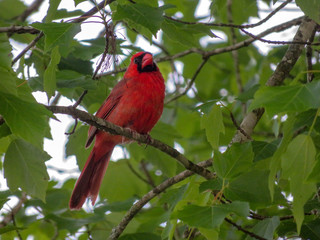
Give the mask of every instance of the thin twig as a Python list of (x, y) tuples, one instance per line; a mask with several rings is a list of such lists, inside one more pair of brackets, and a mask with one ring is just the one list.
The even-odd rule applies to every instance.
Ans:
[(239, 225), (235, 223), (231, 220), (229, 218), (225, 218), (224, 220), (235, 227), (240, 231), (241, 231), (250, 236), (259, 240), (268, 240), (265, 238), (261, 237), (258, 235), (256, 235), (256, 234), (245, 229)]
[(60, 92), (58, 92), (56, 96), (54, 98), (50, 104), (51, 105), (57, 105), (61, 97), (62, 96)]
[(244, 131), (239, 125), (236, 120), (232, 112), (228, 109), (229, 110), (231, 119), (234, 125), (237, 129), (239, 131), (245, 136), (248, 138), (246, 139), (252, 140), (251, 136)]
[[(300, 44), (294, 44), (290, 45), (287, 51), (281, 61), (278, 65), (273, 73), (268, 80), (266, 84), (268, 86), (277, 86), (282, 84), (285, 79), (289, 74), (291, 70), (300, 56), (304, 46)], [(241, 129), (243, 129), (250, 137), (257, 123), (258, 123), (264, 112), (264, 108), (259, 108), (252, 111), (248, 113), (242, 121), (240, 125)], [(293, 42), (306, 42), (310, 37), (314, 29), (317, 25), (315, 22), (307, 18), (303, 17), (303, 20), (293, 39)], [(237, 131), (230, 144), (237, 142), (241, 142), (249, 140), (246, 136), (239, 131)]]
[[(143, 206), (156, 196), (164, 191), (171, 186), (189, 177), (194, 174), (194, 173), (188, 170), (186, 170), (173, 177), (168, 179), (156, 187), (145, 195), (130, 208), (130, 209), (125, 215), (119, 224), (114, 228), (113, 229), (110, 236), (109, 235), (109, 240), (113, 240), (118, 238), (135, 215), (140, 211)], [(212, 160), (207, 160), (202, 162), (198, 163), (198, 166), (200, 166), (204, 168), (212, 165)]]
[[(112, 22), (108, 23), (109, 22), (104, 20), (105, 32), (105, 48), (103, 53), (92, 77), (92, 79), (96, 79), (98, 73), (101, 68), (103, 63), (108, 67), (110, 66), (109, 61), (111, 57), (116, 55), (116, 36), (114, 32), (114, 24), (113, 26)], [(116, 66), (116, 64), (114, 61), (114, 66)], [(107, 61), (106, 59), (107, 57)]]
[(190, 90), (194, 83), (197, 77), (201, 70), (204, 66), (205, 65), (209, 58), (204, 58), (203, 60), (198, 67), (194, 74), (192, 78), (189, 82), (185, 89), (180, 93), (170, 99), (165, 102), (165, 104), (169, 104), (170, 102), (174, 101), (183, 96)]
[(147, 168), (146, 164), (144, 160), (142, 160), (141, 163), (141, 168), (144, 173), (146, 176), (148, 180), (147, 180), (149, 184), (153, 187), (157, 187), (156, 186)]
[[(80, 23), (84, 21), (89, 17), (93, 15), (99, 11), (99, 9), (103, 8), (108, 4), (109, 4), (116, 0), (103, 0), (103, 1), (98, 4), (98, 5), (94, 7), (90, 10), (78, 18), (75, 19), (69, 22), (73, 23)], [(12, 64), (13, 65), (28, 51), (45, 35), (43, 34), (45, 33), (41, 32), (40, 33), (33, 41), (29, 43), (27, 47), (24, 49), (13, 59)]]
[(21, 51), (12, 61), (12, 65), (13, 65), (28, 51), (34, 46), (35, 46), (38, 41), (44, 36), (44, 33), (42, 32), (40, 32), (40, 34), (28, 44), (28, 46)]
[[(249, 217), (253, 219), (260, 220), (262, 220), (267, 219), (273, 217), (271, 216), (265, 216), (258, 214), (257, 214), (251, 210), (250, 209), (250, 213)], [(294, 219), (294, 216), (292, 215), (288, 215), (286, 216), (282, 216), (278, 218), (280, 219), (278, 220), (283, 221), (291, 219)], [(312, 215), (316, 215), (316, 212), (315, 214), (311, 213), (304, 213), (304, 215), (308, 216)]]
[[(204, 57), (209, 57), (220, 54), (236, 50), (241, 48), (246, 47), (253, 43), (256, 39), (249, 37), (251, 38), (249, 38), (234, 45), (229, 46), (206, 51), (196, 48), (191, 48), (187, 50), (178, 53), (171, 56), (166, 56), (155, 59), (156, 62), (170, 61), (173, 60), (195, 53), (203, 56)], [(285, 30), (293, 26), (300, 24), (304, 18), (305, 17), (299, 17), (297, 18), (289, 21), (272, 27), (264, 31), (257, 35), (257, 37), (261, 38), (267, 35), (271, 34), (275, 32), (280, 32)], [(111, 71), (98, 75), (97, 78), (100, 77), (112, 75), (126, 71), (126, 68), (123, 68)]]
[(256, 40), (266, 43), (270, 44), (285, 45), (294, 44), (294, 45), (298, 44), (305, 45), (309, 45), (316, 46), (320, 45), (320, 42), (313, 43), (309, 41), (276, 41), (264, 39), (254, 35), (255, 34), (250, 33), (247, 31), (243, 29), (241, 29), (241, 31), (248, 35)]
[(77, 108), (82, 101), (84, 97), (88, 92), (88, 90), (84, 90), (82, 94), (81, 94), (79, 98), (76, 102), (76, 104), (75, 102), (72, 106), (75, 108)]
[(4, 218), (0, 223), (0, 228), (2, 228), (9, 224), (14, 218), (14, 217), (19, 211), (24, 203), (27, 199), (26, 193), (22, 192), (21, 195), (21, 196), (18, 202), (12, 209)]
[(197, 24), (201, 24), (209, 26), (222, 27), (227, 27), (243, 29), (244, 28), (253, 28), (258, 26), (261, 25), (266, 22), (279, 11), (283, 8), (290, 2), (293, 0), (288, 0), (284, 2), (278, 7), (267, 15), (265, 18), (258, 22), (253, 24), (235, 25), (237, 24), (227, 23), (229, 24), (223, 23), (212, 23), (194, 22), (189, 22), (178, 19), (173, 18), (168, 16), (164, 16), (164, 17), (169, 19), (180, 23), (192, 25)]
[(4, 124), (5, 122), (5, 121), (2, 115), (0, 115), (0, 125)]
[[(233, 62), (235, 72), (236, 82), (238, 89), (239, 93), (241, 93), (244, 91), (241, 77), (240, 72), (240, 66), (239, 59), (239, 55), (237, 50), (233, 50), (235, 51), (231, 51)], [(227, 3), (227, 14), (228, 22), (231, 24), (233, 24), (232, 10), (232, 0), (228, 0)], [(235, 30), (234, 28), (230, 28), (231, 36), (231, 41), (232, 45), (235, 45), (237, 43), (237, 39)], [(246, 104), (244, 103), (242, 103), (242, 115), (244, 116), (246, 112)]]
[[(72, 106), (73, 108), (77, 108), (80, 104), (86, 94), (87, 94), (88, 90), (84, 90), (82, 94), (81, 94), (79, 98)], [(76, 118), (75, 117), (75, 122), (73, 128), (70, 132), (65, 132), (65, 135), (70, 135), (74, 134), (75, 131), (78, 123), (78, 119)]]
[[(243, 87), (241, 77), (240, 75), (239, 60), (238, 52), (234, 50), (234, 51), (231, 52), (232, 54), (234, 65), (235, 73), (236, 77), (236, 81), (238, 88), (239, 92), (242, 93), (243, 91)], [(233, 23), (232, 14), (232, 0), (228, 0), (227, 3), (227, 13), (228, 21), (231, 25)], [(230, 29), (231, 33), (231, 41), (232, 45), (234, 45), (238, 42), (237, 41), (235, 30), (236, 29), (232, 28)]]
[[(306, 56), (307, 72), (307, 82), (311, 83), (314, 77), (314, 73), (312, 71), (313, 67), (312, 64), (312, 48), (309, 44), (306, 48)], [(308, 42), (312, 43), (314, 41), (314, 37), (316, 32), (316, 28), (315, 27), (314, 31), (310, 37), (308, 41)]]
[(17, 19), (19, 21), (24, 22), (27, 18), (29, 16), (34, 12), (38, 10), (41, 5), (44, 1), (45, 0), (35, 0)]
[(313, 20), (306, 18), (305, 18), (303, 22), (302, 22), (293, 39), (293, 42), (298, 42), (297, 44), (290, 45), (284, 56), (280, 62), (277, 66), (274, 72), (268, 80), (266, 84), (268, 86), (276, 86), (281, 85), (284, 80), (289, 74), (289, 73), (297, 61), (301, 54), (303, 49), (304, 49), (304, 45), (299, 44), (299, 42), (304, 42), (308, 41), (313, 33), (315, 28), (317, 27), (317, 25)]
[[(257, 39), (249, 38), (243, 41), (237, 43), (237, 44), (226, 47), (214, 49), (213, 50), (205, 51), (196, 48), (192, 48), (182, 52), (176, 54), (170, 57), (163, 57), (158, 59), (157, 61), (166, 61), (170, 59), (174, 59), (183, 57), (192, 53), (197, 53), (203, 56), (204, 57), (209, 57), (223, 53), (233, 51), (248, 46), (256, 40)], [(294, 19), (284, 23), (277, 25), (266, 30), (256, 36), (260, 38), (272, 33), (276, 32), (280, 32), (289, 28), (293, 26), (301, 23), (304, 18), (305, 17), (300, 17), (295, 19)]]
[(76, 127), (77, 129), (78, 120), (76, 117), (75, 120), (74, 125), (71, 131), (69, 132), (68, 132), (63, 133), (68, 136), (69, 136), (75, 133)]
[(0, 33), (9, 33), (14, 34), (12, 33), (22, 34), (26, 33), (33, 34), (39, 34), (40, 32), (40, 31), (32, 27), (26, 26), (13, 26), (15, 25), (8, 27), (0, 27)]
[[(18, 238), (19, 240), (23, 240), (19, 230), (20, 229), (16, 228), (15, 230)], [(14, 227), (17, 227), (16, 223), (15, 218), (15, 216), (12, 212), (12, 222)]]
[(133, 167), (129, 161), (126, 162), (129, 168), (133, 174), (139, 178), (139, 179), (147, 184), (152, 186), (149, 181), (142, 177)]

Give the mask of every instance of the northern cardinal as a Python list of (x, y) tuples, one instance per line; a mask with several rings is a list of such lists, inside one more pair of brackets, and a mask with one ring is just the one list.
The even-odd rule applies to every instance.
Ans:
[[(130, 65), (125, 73), (123, 78), (113, 89), (108, 97), (96, 113), (97, 116), (122, 127), (128, 128), (141, 134), (148, 134), (157, 122), (162, 114), (165, 91), (164, 80), (157, 66), (153, 60), (152, 54), (147, 52), (139, 52), (132, 56)], [(106, 132), (98, 130), (95, 126), (91, 126), (88, 132), (88, 138), (85, 146), (88, 147), (95, 138), (95, 143), (78, 180), (73, 191), (69, 204), (70, 209), (80, 209), (89, 196), (93, 205), (95, 203), (103, 177), (106, 171), (113, 150), (116, 145), (128, 141), (121, 136), (117, 135), (112, 135)]]

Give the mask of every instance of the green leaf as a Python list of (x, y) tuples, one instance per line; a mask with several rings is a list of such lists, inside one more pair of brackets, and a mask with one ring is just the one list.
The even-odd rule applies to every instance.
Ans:
[[(1, 235), (8, 232), (13, 231), (24, 230), (25, 228), (18, 227), (10, 225), (8, 225), (6, 226), (1, 228), (0, 231), (0, 235)], [(3, 237), (2, 239), (4, 239)]]
[[(191, 27), (188, 25), (167, 19), (165, 19), (162, 24), (161, 28), (166, 35), (173, 41), (178, 43), (186, 47), (192, 47), (199, 46), (199, 40), (197, 35), (200, 33), (204, 33), (203, 32), (195, 31), (193, 29), (197, 27), (193, 25)], [(198, 23), (197, 26), (199, 25)]]
[(258, 141), (253, 141), (252, 144), (253, 151), (255, 156), (254, 157), (254, 162), (258, 161), (271, 157), (277, 149), (277, 148), (279, 141), (277, 140), (274, 141), (269, 143), (268, 142)]
[(197, 6), (199, 2), (198, 1), (190, 0), (166, 0), (163, 2), (172, 4), (177, 7), (173, 8), (171, 8), (165, 11), (166, 13), (166, 15), (172, 16), (178, 12), (182, 12), (183, 14), (183, 20), (188, 21), (194, 21), (196, 20), (195, 16), (195, 12), (197, 8)]
[(253, 156), (252, 147), (250, 142), (242, 144), (236, 142), (222, 154), (216, 150), (214, 156), (213, 166), (217, 174), (220, 178), (227, 179), (232, 179), (236, 177), (242, 173), (247, 171), (251, 165), (253, 160)]
[[(11, 60), (12, 53), (11, 55), (12, 48), (10, 44), (6, 33), (1, 33), (0, 36), (0, 65), (1, 69), (3, 68), (7, 70), (11, 70)], [(1, 2), (0, 3), (0, 7), (2, 3), (5, 1), (3, 1)], [(0, 15), (2, 16), (1, 13)], [(2, 71), (4, 71), (3, 69)]]
[(100, 194), (102, 199), (106, 198), (110, 203), (118, 201), (123, 201), (134, 196), (140, 196), (146, 193), (147, 187), (130, 169), (127, 163), (128, 160), (124, 159), (116, 162), (110, 161), (104, 178), (101, 185), (100, 190)]
[(50, 98), (55, 95), (56, 85), (56, 74), (57, 66), (60, 61), (59, 47), (57, 46), (55, 47), (54, 47), (51, 53), (51, 59), (47, 68), (44, 73), (44, 90), (47, 94), (48, 102)]
[[(8, 147), (10, 144), (12, 140), (10, 136), (6, 136), (8, 137), (4, 137), (0, 139), (0, 158), (2, 154), (6, 152)], [(2, 162), (0, 162), (0, 169), (2, 169)]]
[(219, 178), (215, 178), (217, 179), (212, 179), (201, 183), (199, 187), (199, 192), (203, 192), (209, 189), (212, 190), (219, 190), (219, 191), (221, 190), (223, 185), (223, 181)]
[(161, 240), (161, 238), (160, 236), (153, 233), (132, 233), (130, 234), (125, 234), (118, 239), (121, 240), (151, 240), (149, 239), (156, 240)]
[(211, 206), (207, 206), (187, 205), (182, 209), (172, 215), (172, 218), (177, 218), (183, 221), (189, 225), (193, 227), (214, 228), (220, 226), (226, 216), (232, 212), (240, 216), (245, 217), (249, 214), (249, 204), (245, 202), (234, 201), (233, 203), (227, 204)]
[(69, 11), (66, 9), (58, 9), (55, 14), (54, 13), (53, 19), (61, 19), (66, 18), (77, 17), (82, 15), (86, 12), (82, 12), (84, 11), (78, 9), (73, 11)]
[(92, 89), (96, 89), (97, 87), (97, 81), (92, 80), (92, 78), (88, 76), (81, 74), (81, 73), (70, 70), (62, 70), (57, 72), (56, 73), (57, 87), (60, 88), (74, 88), (79, 87), (90, 90)]
[(206, 240), (214, 240), (219, 239), (219, 229), (211, 229), (203, 228), (199, 228), (199, 232), (204, 236)]
[(316, 184), (312, 183), (307, 183), (306, 180), (310, 173), (311, 173), (314, 162), (315, 162), (316, 150), (311, 137), (307, 135), (299, 135), (291, 141), (285, 153), (282, 157), (281, 166), (283, 170), (282, 178), (289, 180), (290, 184), (290, 189), (293, 196), (293, 209), (292, 211), (297, 224), (297, 230), (299, 234), (300, 232), (301, 226), (304, 219), (304, 204), (308, 201), (311, 196), (316, 190)]
[(4, 204), (9, 200), (9, 196), (13, 194), (12, 193), (10, 190), (6, 190), (4, 191), (0, 191), (0, 209), (2, 209)]
[(281, 166), (281, 158), (282, 154), (286, 151), (288, 145), (293, 135), (293, 131), (292, 130), (295, 122), (295, 118), (290, 115), (289, 115), (288, 119), (285, 122), (283, 128), (283, 137), (281, 141), (280, 145), (276, 151), (271, 159), (269, 170), (270, 168), (270, 173), (268, 182), (271, 198), (272, 200), (274, 196), (275, 177), (277, 173)]
[(206, 114), (202, 117), (201, 122), (201, 128), (205, 129), (207, 138), (213, 149), (217, 150), (219, 147), (219, 137), (220, 133), (224, 134), (225, 132), (225, 127), (224, 127), (222, 114), (221, 107), (216, 104), (215, 104), (209, 114)]
[(151, 232), (156, 231), (159, 227), (160, 224), (169, 220), (170, 214), (170, 212), (165, 210), (162, 206), (160, 207), (156, 207), (150, 208), (147, 210), (142, 214), (137, 216), (137, 220), (142, 223), (141, 224), (137, 230), (137, 232)]
[(11, 191), (17, 190), (19, 187), (29, 195), (33, 196), (45, 201), (45, 195), (49, 178), (46, 168), (45, 161), (51, 157), (45, 152), (37, 148), (31, 144), (21, 139), (17, 139), (12, 141), (7, 150), (4, 161), (4, 175), (7, 181), (7, 184)]
[(146, 28), (147, 28), (155, 37), (157, 32), (160, 28), (163, 20), (163, 12), (166, 8), (171, 7), (166, 5), (157, 8), (153, 7), (143, 4), (135, 3), (137, 4), (127, 4), (123, 5), (119, 4), (117, 6), (117, 10), (113, 13), (113, 17), (112, 15), (114, 21), (124, 21), (129, 20)]
[(302, 0), (297, 0), (295, 1), (297, 5), (305, 14), (306, 15), (312, 19), (319, 24), (320, 24), (320, 10), (319, 12), (320, 6), (320, 1), (316, 0), (310, 0), (306, 1)]
[(11, 133), (10, 129), (6, 123), (4, 123), (0, 125), (0, 138), (6, 137), (7, 136), (11, 134)]
[(17, 0), (1, 0), (0, 3), (0, 14), (1, 18), (7, 20), (11, 20), (16, 17), (22, 14), (23, 12), (26, 8), (25, 4), (21, 1)]
[(268, 181), (269, 171), (265, 170), (259, 170), (255, 169), (251, 171), (243, 174), (239, 176), (235, 179), (231, 181), (225, 191), (227, 198), (232, 199), (251, 202), (249, 203), (253, 204), (265, 204), (271, 202), (270, 194), (268, 186)]
[(89, 155), (92, 148), (92, 146), (89, 150), (84, 147), (88, 134), (88, 126), (81, 125), (83, 126), (78, 127), (74, 134), (70, 135), (68, 139), (68, 141), (65, 148), (65, 152), (67, 157), (74, 155), (76, 156), (77, 163), (79, 167), (79, 169), (83, 169), (85, 163)]
[[(238, 0), (233, 2), (232, 3), (232, 19), (234, 23), (241, 24), (248, 21), (248, 19), (250, 16), (254, 17), (258, 17), (258, 14), (257, 1), (247, 0)], [(227, 1), (223, 0), (218, 0), (213, 2), (211, 6), (213, 14), (213, 15), (216, 21), (223, 22), (227, 22), (228, 18), (227, 17), (227, 11), (222, 11), (222, 9), (227, 9)]]
[(176, 205), (183, 197), (188, 187), (188, 185), (186, 184), (182, 186), (182, 187), (174, 189), (171, 189), (165, 192), (161, 197), (159, 203), (164, 204), (168, 204), (169, 209), (172, 210)]
[[(176, 173), (177, 166), (177, 162), (169, 156), (159, 150), (152, 147), (148, 147), (140, 146), (136, 143), (133, 143), (125, 147), (129, 150), (131, 158), (135, 159), (138, 163), (142, 160), (146, 160), (151, 163), (158, 169), (162, 171), (165, 175), (170, 177), (175, 175)], [(152, 132), (151, 135), (153, 135)]]
[[(6, 93), (12, 94), (13, 95), (17, 95), (16, 77), (15, 76), (12, 72), (13, 71), (8, 71), (8, 70), (2, 67), (0, 67), (0, 75), (1, 79), (0, 84), (0, 91)], [(0, 56), (1, 54), (1, 48), (0, 50)], [(1, 55), (0, 57), (1, 59)], [(0, 63), (1, 65), (1, 61)]]
[(320, 227), (319, 229), (320, 224), (320, 220), (319, 218), (312, 221), (306, 223), (302, 225), (301, 233), (300, 236), (304, 239), (320, 239)]
[(74, 0), (76, 6), (82, 2), (85, 2), (87, 0)]
[(95, 208), (94, 211), (96, 213), (104, 215), (106, 211), (119, 212), (128, 211), (132, 206), (136, 200), (136, 198), (130, 198), (123, 201), (120, 201), (112, 203), (108, 203), (104, 204), (101, 206)]
[(90, 224), (88, 223), (93, 223), (104, 220), (103, 219), (103, 216), (96, 215), (87, 217), (85, 218), (78, 218), (64, 217), (53, 214), (50, 214), (46, 216), (46, 219), (49, 219), (54, 221), (56, 223), (58, 230), (65, 229), (69, 230), (71, 234), (77, 233), (76, 232), (77, 230), (85, 225)]
[(172, 125), (164, 123), (165, 122), (159, 121), (152, 130), (151, 132), (151, 136), (154, 138), (164, 142), (169, 145), (173, 146), (174, 145), (174, 141), (180, 138), (181, 138), (181, 136), (180, 134)]
[(56, 22), (48, 23), (41, 23), (38, 22), (31, 24), (31, 26), (37, 29), (42, 31), (45, 35), (45, 51), (48, 51), (57, 45), (59, 45), (60, 53), (64, 56), (68, 55), (67, 54), (70, 50), (70, 44), (76, 34), (81, 30), (79, 24), (69, 23), (54, 23)]
[(67, 57), (67, 58), (62, 57), (58, 66), (59, 70), (72, 70), (85, 75), (92, 75), (93, 70), (92, 67), (92, 62), (91, 62), (88, 60), (85, 61), (78, 58), (76, 58), (71, 54), (70, 53)]
[[(274, 233), (280, 223), (280, 220), (278, 216), (273, 216), (272, 218), (268, 218), (258, 222), (254, 227), (253, 226), (252, 232), (261, 237), (267, 239), (274, 239)], [(250, 238), (252, 237), (246, 239), (254, 240), (256, 238)]]
[(258, 84), (254, 84), (256, 85), (251, 86), (249, 89), (244, 91), (245, 92), (240, 93), (238, 97), (236, 98), (240, 101), (244, 103), (248, 101), (249, 100), (254, 98), (254, 95), (259, 88), (261, 86)]
[(264, 107), (268, 113), (272, 116), (278, 113), (285, 112), (302, 112), (307, 110), (311, 108), (320, 108), (320, 100), (319, 96), (320, 88), (320, 81), (313, 81), (312, 83), (289, 86), (268, 87), (266, 86), (260, 88), (256, 93), (254, 99), (249, 108), (249, 111), (260, 107)]
[(49, 128), (48, 120), (47, 116), (51, 116), (53, 114), (50, 112), (41, 105), (35, 102), (31, 102), (23, 100), (17, 97), (10, 94), (2, 93), (0, 95), (0, 113), (4, 118), (12, 133), (23, 138), (31, 143), (32, 143), (42, 149), (43, 139), (46, 135)]
[(54, 18), (54, 16), (57, 11), (57, 9), (61, 1), (62, 0), (50, 0), (49, 2), (49, 6), (46, 17), (45, 18), (45, 23), (50, 23)]
[(320, 182), (320, 173), (319, 175), (320, 169), (320, 155), (318, 155), (317, 159), (312, 168), (312, 170), (307, 179), (307, 182), (313, 182), (315, 183)]

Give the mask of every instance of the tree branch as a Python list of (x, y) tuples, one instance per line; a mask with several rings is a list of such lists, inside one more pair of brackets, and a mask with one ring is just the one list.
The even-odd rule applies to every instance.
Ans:
[(201, 24), (209, 26), (222, 27), (241, 28), (239, 29), (248, 28), (253, 28), (258, 26), (261, 25), (266, 22), (279, 11), (283, 8), (290, 2), (293, 0), (288, 0), (284, 2), (278, 7), (267, 15), (265, 18), (258, 22), (253, 24), (235, 25), (237, 24), (227, 23), (229, 24), (223, 23), (215, 23), (189, 22), (178, 19), (173, 18), (168, 16), (164, 16), (164, 17), (169, 19), (180, 23), (192, 25), (197, 24)]
[(0, 125), (4, 124), (5, 122), (5, 121), (2, 115), (0, 115)]
[[(94, 7), (90, 10), (78, 18), (77, 18), (69, 22), (72, 23), (80, 23), (84, 21), (89, 17), (93, 15), (98, 12), (101, 8), (103, 8), (107, 5), (111, 3), (116, 0), (102, 0), (98, 5)], [(28, 51), (44, 36), (44, 32), (40, 32), (40, 34), (24, 49), (13, 59), (12, 64), (13, 65)]]
[[(171, 186), (189, 177), (195, 173), (188, 170), (186, 170), (173, 177), (168, 179), (159, 185), (142, 197), (139, 201), (135, 203), (125, 215), (119, 224), (114, 228), (113, 229), (109, 237), (109, 240), (113, 240), (118, 238), (135, 215), (140, 211), (143, 206), (156, 196)], [(204, 168), (212, 165), (212, 160), (205, 160), (207, 161), (199, 162), (197, 166)]]
[[(278, 65), (276, 69), (269, 79), (266, 84), (268, 86), (276, 86), (281, 85), (293, 67), (300, 56), (303, 49), (305, 45), (297, 44), (291, 44), (288, 49), (281, 61)], [(260, 108), (254, 110), (246, 115), (241, 124), (240, 123), (240, 128), (244, 130), (250, 137), (254, 128), (262, 116), (264, 112), (264, 108)], [(304, 18), (299, 28), (294, 37), (293, 41), (302, 42), (309, 40), (313, 32), (317, 25), (314, 21), (304, 17)], [(231, 142), (231, 144), (235, 142), (241, 142), (246, 141), (249, 139), (238, 130)]]
[(129, 168), (134, 175), (142, 181), (147, 184), (153, 186), (151, 187), (155, 187), (156, 186), (152, 185), (152, 183), (148, 182), (150, 181), (146, 179), (139, 174), (133, 167), (128, 160), (126, 163)]
[(197, 77), (201, 70), (204, 66), (208, 60), (208, 58), (204, 58), (203, 60), (198, 67), (194, 74), (192, 78), (189, 82), (185, 89), (180, 93), (170, 99), (165, 102), (165, 104), (167, 104), (183, 96), (190, 90), (194, 83)]
[[(304, 47), (304, 45), (298, 44), (293, 44), (291, 45), (290, 45), (287, 51), (281, 61), (278, 65), (275, 71), (271, 76), (267, 82), (266, 86), (276, 86), (281, 85), (286, 77), (287, 77), (300, 56)], [(313, 20), (306, 18), (305, 18), (301, 24), (295, 36), (294, 37), (293, 42), (305, 42), (309, 40), (313, 33), (315, 28), (317, 27), (317, 25)]]
[[(313, 66), (312, 65), (312, 56), (313, 50), (311, 46), (312, 45), (308, 45), (306, 51), (306, 56), (307, 72), (307, 82), (311, 83), (314, 77), (314, 73), (312, 71)], [(313, 32), (308, 41), (308, 42), (312, 43), (314, 40), (315, 35), (316, 31), (316, 27)]]
[(307, 45), (311, 45), (316, 46), (320, 45), (320, 43), (318, 42), (314, 43), (309, 41), (277, 41), (269, 40), (262, 38), (260, 38), (249, 32), (243, 29), (241, 29), (242, 32), (255, 39), (262, 42), (270, 44), (287, 45), (296, 44)]
[(89, 124), (96, 127), (101, 130), (108, 132), (115, 135), (120, 135), (133, 140), (150, 145), (154, 147), (167, 154), (175, 159), (187, 169), (200, 175), (207, 179), (211, 179), (215, 177), (215, 174), (204, 168), (195, 164), (188, 159), (182, 154), (175, 149), (164, 143), (158, 140), (153, 139), (149, 136), (140, 134), (129, 129), (123, 128), (114, 124), (92, 115), (84, 111), (78, 110), (71, 106), (67, 107), (59, 106), (46, 106), (46, 108), (54, 113), (66, 114)]
[(261, 240), (268, 240), (265, 238), (261, 237), (258, 235), (256, 235), (256, 234), (245, 229), (239, 225), (235, 223), (231, 220), (227, 218), (224, 219), (224, 220), (235, 227), (240, 231), (241, 231), (250, 236), (256, 239)]
[(9, 27), (0, 27), (0, 33), (9, 33), (26, 34), (24, 33), (36, 34), (40, 33), (40, 31), (34, 28), (27, 26), (11, 26)]
[(19, 21), (24, 22), (27, 18), (29, 16), (34, 12), (38, 10), (40, 6), (44, 1), (45, 0), (35, 0), (17, 19)]
[(2, 228), (9, 224), (14, 218), (14, 217), (18, 212), (21, 208), (24, 203), (27, 199), (27, 197), (25, 193), (23, 191), (21, 197), (18, 202), (12, 209), (4, 218), (0, 223), (0, 228)]
[[(237, 51), (233, 51), (231, 52), (232, 54), (235, 72), (236, 77), (236, 81), (239, 92), (242, 93), (243, 91), (243, 86), (240, 73), (239, 60), (238, 52)], [(228, 0), (227, 3), (227, 13), (228, 21), (231, 25), (233, 23), (232, 14), (232, 0)], [(231, 41), (232, 45), (234, 45), (238, 42), (237, 41), (235, 30), (236, 29), (232, 28), (230, 29), (231, 33)]]
[[(175, 59), (183, 57), (187, 55), (195, 53), (200, 55), (204, 58), (209, 57), (223, 53), (230, 52), (248, 46), (258, 39), (250, 38), (247, 39), (243, 41), (237, 43), (233, 45), (208, 51), (206, 51), (196, 48), (191, 48), (171, 56), (166, 56), (157, 58), (155, 62), (171, 61)], [(280, 32), (285, 30), (293, 26), (300, 24), (304, 18), (305, 17), (300, 17), (289, 21), (275, 26), (268, 29), (257, 35), (257, 37), (261, 38), (267, 35), (271, 34), (275, 32)], [(123, 68), (111, 71), (100, 74), (97, 78), (100, 77), (111, 75), (126, 71), (126, 68)]]

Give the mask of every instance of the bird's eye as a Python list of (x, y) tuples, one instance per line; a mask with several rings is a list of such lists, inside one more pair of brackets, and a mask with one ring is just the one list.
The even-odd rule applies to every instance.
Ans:
[(134, 60), (135, 65), (136, 64), (138, 64), (138, 60), (139, 61), (136, 57)]

